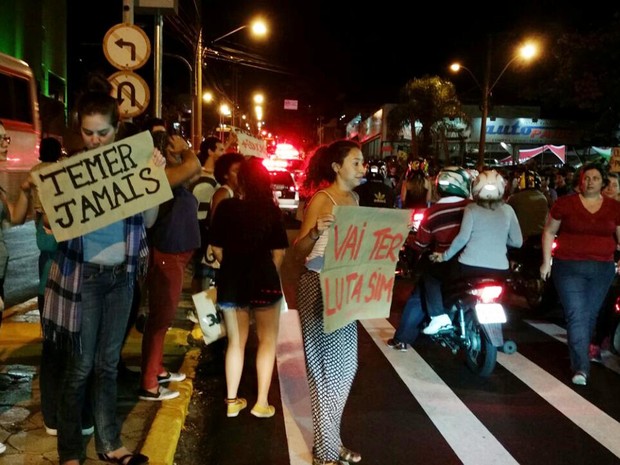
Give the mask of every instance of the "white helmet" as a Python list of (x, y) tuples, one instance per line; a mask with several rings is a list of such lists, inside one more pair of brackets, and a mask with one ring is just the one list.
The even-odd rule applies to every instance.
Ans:
[(503, 198), (506, 183), (503, 177), (495, 170), (482, 171), (475, 180), (473, 186), (472, 191), (474, 199), (493, 200), (498, 200)]

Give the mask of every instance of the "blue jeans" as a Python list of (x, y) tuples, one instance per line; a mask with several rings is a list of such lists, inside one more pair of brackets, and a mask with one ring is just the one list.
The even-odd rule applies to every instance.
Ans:
[(590, 372), (590, 363), (588, 351), (590, 342), (596, 323), (597, 317), (610, 286), (614, 278), (615, 270), (613, 262), (565, 260), (553, 259), (552, 277), (565, 313), (570, 360), (573, 372), (582, 371), (587, 377)]
[(424, 280), (424, 274), (418, 282), (404, 305), (403, 311), (399, 325), (394, 335), (394, 339), (399, 342), (407, 343), (411, 345), (415, 342), (420, 332), (420, 326), (426, 316), (422, 301), (425, 292), (423, 292)]
[[(133, 277), (129, 277), (126, 271), (126, 265), (107, 267), (84, 263), (82, 288), (81, 353), (67, 353), (67, 362), (59, 397), (58, 422), (58, 448), (60, 463), (73, 459), (81, 460), (84, 456), (81, 414), (85, 402), (92, 402), (95, 430), (95, 444), (97, 453), (105, 453), (121, 448), (120, 429), (117, 419), (117, 368), (126, 327), (130, 311), (133, 291)], [(87, 390), (89, 375), (93, 376), (91, 389)]]

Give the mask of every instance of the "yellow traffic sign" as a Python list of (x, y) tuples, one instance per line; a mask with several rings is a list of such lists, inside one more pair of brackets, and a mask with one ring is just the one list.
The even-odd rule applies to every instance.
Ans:
[(121, 117), (126, 118), (131, 118), (139, 115), (145, 111), (149, 104), (150, 100), (150, 93), (148, 85), (142, 77), (130, 71), (118, 71), (107, 78), (113, 87), (113, 96), (118, 100)]
[(148, 61), (151, 51), (151, 45), (147, 34), (140, 28), (132, 24), (117, 24), (108, 30), (103, 41), (103, 48), (105, 56), (112, 65), (118, 69), (123, 70), (134, 70), (140, 68)]

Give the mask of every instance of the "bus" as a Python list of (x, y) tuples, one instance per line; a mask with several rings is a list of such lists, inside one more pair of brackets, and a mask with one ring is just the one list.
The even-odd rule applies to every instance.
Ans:
[(19, 191), (19, 185), (28, 174), (31, 167), (38, 163), (41, 128), (36, 80), (32, 70), (26, 62), (0, 52), (0, 118), (11, 140), (7, 158), (0, 161), (0, 184), (8, 193), (8, 201), (16, 201)]

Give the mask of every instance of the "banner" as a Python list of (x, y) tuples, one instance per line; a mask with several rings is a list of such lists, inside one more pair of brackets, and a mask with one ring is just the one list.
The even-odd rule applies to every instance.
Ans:
[(328, 242), (325, 252), (325, 259), (320, 278), (324, 309), (324, 329), (328, 334), (355, 320), (373, 318), (385, 318), (389, 316), (395, 277), (395, 268), (400, 250), (408, 234), (411, 215), (411, 210), (348, 206), (334, 206), (334, 214), (337, 220), (328, 232)]
[(166, 176), (164, 167), (156, 167), (152, 162), (153, 142), (151, 135), (147, 130), (132, 137), (82, 153), (73, 156), (43, 168), (33, 174), (34, 182), (38, 189), (43, 208), (48, 216), (53, 233), (57, 241), (62, 241), (83, 235), (158, 205), (172, 197), (172, 192)]

